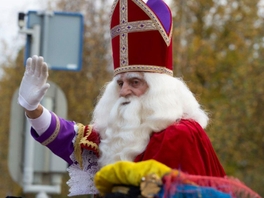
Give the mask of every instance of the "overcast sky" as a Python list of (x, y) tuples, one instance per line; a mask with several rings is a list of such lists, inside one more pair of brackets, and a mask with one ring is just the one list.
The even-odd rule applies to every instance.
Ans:
[[(44, 10), (46, 9), (45, 5), (47, 4), (48, 0), (1, 0), (0, 5), (0, 63), (1, 63), (5, 60), (6, 54), (11, 55), (14, 57), (16, 56), (17, 52), (25, 43), (25, 34), (22, 34), (17, 31), (19, 31), (18, 24), (18, 14), (19, 12), (23, 12), (27, 13), (30, 10)], [(4, 43), (8, 44), (7, 45), (4, 51)], [(164, 0), (165, 2), (169, 2), (171, 0)]]
[[(45, 9), (45, 7), (47, 0), (1, 0), (0, 5), (0, 62), (2, 63), (5, 59), (5, 57), (7, 54), (15, 56), (17, 51), (25, 42), (25, 35), (21, 34), (18, 33), (18, 27), (17, 23), (18, 13), (21, 12), (25, 12), (25, 13), (29, 10), (36, 10)], [(3, 42), (7, 44), (7, 50), (6, 48), (4, 52), (4, 46)]]

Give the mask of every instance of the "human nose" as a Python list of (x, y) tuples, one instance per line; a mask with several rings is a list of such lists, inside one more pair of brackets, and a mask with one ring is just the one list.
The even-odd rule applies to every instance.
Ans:
[(124, 83), (121, 88), (120, 91), (120, 97), (129, 97), (127, 96), (131, 95), (132, 92), (128, 84), (126, 83)]

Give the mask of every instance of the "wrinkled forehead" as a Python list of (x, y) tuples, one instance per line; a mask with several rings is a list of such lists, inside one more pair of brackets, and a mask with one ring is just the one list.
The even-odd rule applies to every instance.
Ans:
[(144, 79), (144, 73), (142, 72), (128, 72), (124, 73), (121, 73), (116, 75), (115, 77), (116, 81), (122, 80), (135, 78)]

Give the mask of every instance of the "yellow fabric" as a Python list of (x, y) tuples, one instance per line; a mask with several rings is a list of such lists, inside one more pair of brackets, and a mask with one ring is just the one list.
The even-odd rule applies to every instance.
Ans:
[(143, 177), (150, 174), (155, 174), (160, 177), (161, 177), (165, 174), (170, 172), (171, 170), (172, 169), (163, 164), (154, 160), (146, 160), (148, 161), (137, 162), (139, 163), (125, 161), (121, 161), (114, 164), (111, 164), (104, 167), (99, 171), (97, 172), (95, 176), (94, 181), (96, 187), (102, 195), (111, 192), (112, 186), (120, 184), (125, 185), (130, 185), (139, 186), (140, 183), (142, 178)]

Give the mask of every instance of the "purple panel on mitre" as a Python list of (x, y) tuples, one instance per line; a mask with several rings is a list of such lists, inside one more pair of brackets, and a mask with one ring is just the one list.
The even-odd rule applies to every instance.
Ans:
[(172, 17), (171, 12), (169, 8), (166, 3), (162, 0), (148, 0), (148, 2), (146, 3), (150, 9), (154, 12), (159, 19), (167, 33), (168, 34), (169, 34), (171, 26), (172, 21)]

